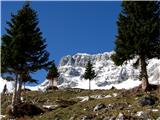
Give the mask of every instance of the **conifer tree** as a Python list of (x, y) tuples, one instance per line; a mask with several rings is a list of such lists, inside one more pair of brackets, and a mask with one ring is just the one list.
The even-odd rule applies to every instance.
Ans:
[(48, 61), (49, 57), (49, 53), (45, 50), (47, 46), (44, 39), (43, 40), (42, 34), (38, 26), (38, 20), (36, 11), (33, 10), (28, 2), (25, 2), (24, 6), (18, 11), (15, 15), (11, 14), (11, 20), (7, 22), (8, 28), (6, 28), (6, 35), (5, 33), (2, 37), (1, 52), (1, 57), (2, 77), (5, 78), (9, 76), (10, 76), (14, 79), (15, 83), (13, 95), (12, 100), (12, 112), (14, 113), (16, 112), (15, 107), (18, 102), (20, 102), (22, 84), (25, 80), (23, 79), (24, 73), (24, 72), (28, 72), (28, 74), (35, 72), (38, 70), (43, 68), (46, 69), (52, 62)]
[(118, 26), (118, 34), (116, 37), (115, 46), (116, 44), (115, 50), (115, 54), (112, 55), (112, 58), (116, 65), (122, 65), (124, 61), (126, 61), (130, 59), (132, 59), (136, 56), (140, 57), (138, 58), (136, 63), (139, 63), (141, 70), (140, 74), (141, 73), (140, 77), (142, 81), (142, 88), (144, 91), (148, 90), (149, 86), (147, 71), (147, 60), (156, 57), (160, 57), (160, 3), (156, 1), (139, 1), (141, 2), (135, 1), (123, 1), (122, 4), (122, 10), (119, 16), (117, 24)]
[(53, 82), (56, 81), (57, 83), (57, 79), (55, 79), (59, 77), (59, 73), (57, 68), (55, 64), (54, 65), (54, 61), (53, 63), (49, 69), (47, 76), (47, 79), (50, 80), (51, 80), (52, 86), (53, 88)]
[(84, 74), (84, 78), (89, 80), (89, 91), (91, 88), (90, 81), (96, 77), (95, 71), (93, 70), (93, 66), (90, 60), (89, 60), (86, 66), (85, 73)]

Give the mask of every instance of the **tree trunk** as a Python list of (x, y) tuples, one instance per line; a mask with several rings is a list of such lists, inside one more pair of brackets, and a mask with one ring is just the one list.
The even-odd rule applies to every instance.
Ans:
[(90, 78), (89, 80), (89, 92), (91, 88), (90, 82)]
[(26, 98), (26, 94), (25, 85), (25, 81), (23, 84), (23, 97)]
[(25, 90), (25, 81), (24, 83), (24, 92)]
[(141, 70), (140, 74), (140, 78), (142, 81), (142, 90), (147, 91), (149, 86), (148, 78), (147, 71), (147, 65), (145, 59), (145, 58), (142, 54), (140, 57)]
[(21, 102), (21, 97), (22, 87), (23, 81), (22, 83), (22, 78), (19, 79), (19, 84), (17, 97), (17, 101), (18, 103)]
[(5, 95), (7, 91), (7, 84), (5, 84), (3, 90), (2, 94)]
[(58, 77), (54, 78), (54, 86), (58, 87), (57, 86), (57, 84), (58, 78), (56, 78)]
[(15, 82), (14, 87), (13, 96), (12, 94), (12, 99), (11, 108), (13, 113), (15, 113), (15, 106), (17, 103), (17, 87), (18, 79), (18, 75), (16, 74)]
[(90, 101), (90, 91), (91, 87), (90, 82), (90, 78), (89, 80), (89, 91), (88, 98)]

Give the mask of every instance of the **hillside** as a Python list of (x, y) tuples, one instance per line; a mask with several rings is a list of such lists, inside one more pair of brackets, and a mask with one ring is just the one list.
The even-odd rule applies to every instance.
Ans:
[[(160, 93), (160, 88), (156, 89), (158, 90), (154, 90), (149, 93), (142, 92), (137, 89), (127, 90), (119, 90), (115, 89), (107, 90), (93, 90), (89, 92), (88, 90), (78, 89), (51, 90), (47, 91), (49, 92), (44, 92), (30, 91), (24, 94), (23, 95), (23, 100), (32, 103), (40, 108), (45, 112), (41, 114), (33, 117), (25, 116), (23, 118), (19, 118), (16, 120), (116, 120), (152, 120), (159, 120), (160, 118), (160, 96), (159, 91)], [(11, 102), (11, 96), (6, 96), (2, 95), (2, 110), (3, 120), (7, 120), (6, 112), (5, 111), (7, 107)], [(151, 98), (144, 101), (148, 104), (144, 104), (140, 103), (143, 99), (147, 97)], [(89, 101), (88, 99), (88, 95), (90, 95), (91, 99)], [(28, 109), (29, 108), (24, 108), (24, 111)]]
[[(134, 68), (132, 65), (136, 59), (131, 60), (121, 66), (115, 66), (111, 58), (111, 54), (114, 52), (105, 52), (107, 53), (93, 55), (85, 54), (77, 54), (72, 56), (68, 55), (63, 57), (58, 68), (60, 73), (58, 84), (59, 90), (52, 90), (46, 91), (45, 89), (50, 85), (50, 81), (46, 80), (42, 83), (34, 87), (28, 86), (26, 87), (32, 90), (22, 94), (24, 102), (31, 103), (37, 106), (45, 112), (40, 115), (31, 117), (27, 116), (23, 118), (19, 118), (18, 120), (112, 120), (124, 120), (128, 119), (139, 120), (139, 119), (144, 120), (150, 119), (156, 120), (160, 120), (160, 88), (155, 89), (148, 93), (144, 92), (139, 89), (140, 82), (138, 79), (139, 73), (139, 69)], [(149, 82), (153, 84), (160, 84), (160, 60), (156, 59), (152, 59), (148, 61), (147, 71), (148, 69)], [(89, 59), (91, 59), (95, 69), (97, 76), (91, 83), (91, 91), (88, 91), (88, 81), (83, 79), (82, 75), (83, 76), (86, 64)], [(11, 104), (11, 95), (2, 95), (1, 99), (2, 105), (2, 114), (0, 117), (4, 119), (8, 119), (6, 115), (6, 110), (7, 106)], [(0, 79), (1, 91), (3, 90), (3, 86), (6, 84), (10, 93), (13, 89), (13, 83)], [(90, 95), (90, 100), (88, 99), (88, 95)]]

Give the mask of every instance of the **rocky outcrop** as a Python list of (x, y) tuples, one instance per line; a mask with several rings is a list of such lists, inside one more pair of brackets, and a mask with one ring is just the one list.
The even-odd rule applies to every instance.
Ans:
[[(59, 67), (60, 76), (59, 79), (59, 87), (62, 88), (66, 87), (79, 88), (83, 88), (87, 89), (88, 85), (87, 81), (84, 80), (83, 75), (85, 71), (85, 67), (89, 59), (90, 59), (93, 64), (94, 68), (95, 71), (97, 75), (93, 80), (91, 83), (91, 89), (99, 89), (97, 88), (104, 89), (110, 88), (113, 86), (117, 88), (125, 88), (127, 89), (132, 88), (139, 85), (140, 84), (139, 77), (139, 68), (137, 69), (133, 67), (133, 63), (135, 63), (136, 59), (136, 58), (127, 62), (121, 66), (116, 66), (112, 60), (111, 59), (111, 55), (115, 52), (104, 52), (106, 53), (92, 55), (83, 53), (78, 53), (72, 56), (70, 55), (65, 56), (61, 59)], [(156, 59), (152, 59), (148, 61), (148, 65), (147, 67), (148, 71), (149, 81), (157, 84), (160, 83), (160, 60)], [(129, 83), (128, 80), (131, 81), (129, 85), (124, 85)], [(122, 84), (119, 87), (118, 84)]]
[(146, 96), (144, 97), (143, 97), (138, 101), (141, 106), (152, 105), (154, 105), (158, 99), (157, 97), (151, 96)]
[(98, 104), (97, 104), (93, 110), (93, 111), (97, 111), (102, 109), (107, 107), (103, 104), (101, 103), (100, 103)]

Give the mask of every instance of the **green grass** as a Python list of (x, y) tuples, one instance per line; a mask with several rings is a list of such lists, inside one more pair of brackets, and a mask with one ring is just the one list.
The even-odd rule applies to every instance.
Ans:
[[(139, 111), (143, 111), (148, 112), (151, 116), (152, 120), (160, 116), (160, 113), (155, 112), (151, 112), (150, 109), (160, 109), (160, 104), (159, 100), (154, 106), (145, 106), (143, 107), (138, 104), (138, 99), (147, 94), (150, 94), (156, 96), (160, 99), (160, 94), (159, 90), (153, 91), (150, 93), (139, 92), (135, 94), (133, 94), (124, 90), (114, 90), (116, 89), (110, 90), (98, 90), (90, 91), (86, 90), (76, 91), (69, 89), (71, 90), (66, 90), (50, 91), (47, 93), (33, 92), (33, 91), (26, 93), (28, 94), (23, 95), (26, 100), (34, 103), (41, 108), (42, 108), (42, 106), (46, 104), (46, 105), (57, 104), (56, 100), (60, 100), (62, 99), (68, 101), (75, 101), (76, 103), (67, 107), (63, 108), (64, 107), (60, 107), (55, 110), (51, 111), (46, 111), (44, 114), (30, 118), (30, 117), (23, 118), (23, 119), (28, 120), (28, 119), (33, 120), (54, 120), (56, 116), (58, 116), (63, 120), (69, 120), (72, 116), (76, 116), (74, 120), (79, 120), (82, 116), (87, 115), (91, 115), (94, 119), (92, 120), (101, 120), (103, 117), (108, 116), (117, 116), (120, 112), (125, 114), (126, 115), (130, 116), (132, 114), (130, 113), (135, 114)], [(86, 102), (80, 102), (80, 100), (76, 98), (79, 96), (87, 96), (88, 94), (93, 95), (111, 95), (114, 93), (118, 93), (118, 96), (109, 98), (100, 99), (96, 99), (90, 100)], [(98, 103), (102, 103), (106, 105), (110, 104), (114, 105), (113, 109), (109, 110), (104, 109), (94, 112), (93, 113), (93, 109)], [(5, 113), (5, 109), (10, 103), (11, 97), (5, 96), (2, 95), (2, 101), (1, 99), (2, 105), (2, 114), (7, 114)], [(128, 109), (127, 105), (132, 105), (132, 108)]]

